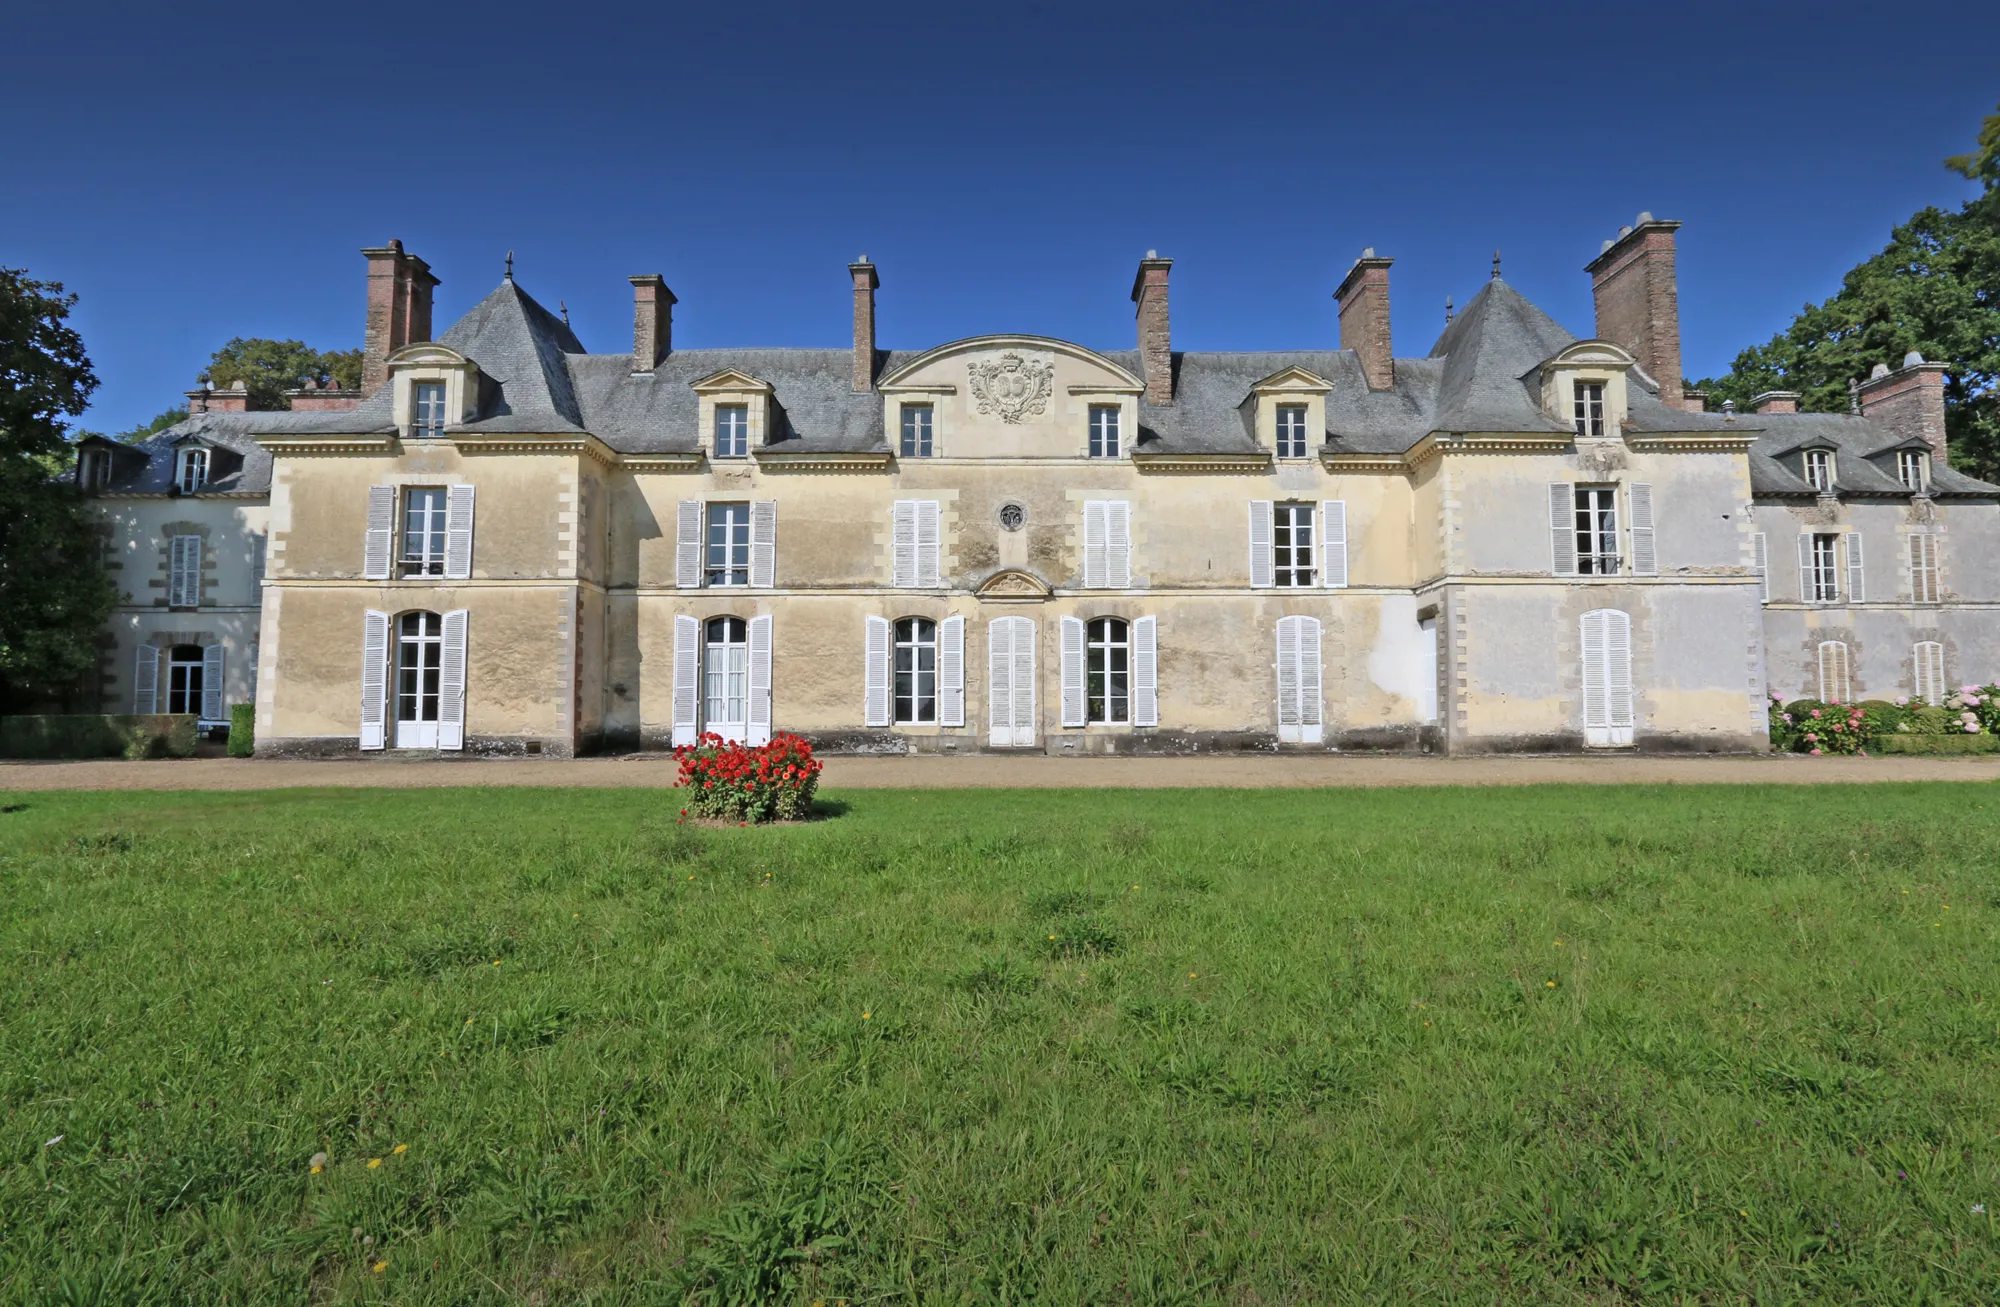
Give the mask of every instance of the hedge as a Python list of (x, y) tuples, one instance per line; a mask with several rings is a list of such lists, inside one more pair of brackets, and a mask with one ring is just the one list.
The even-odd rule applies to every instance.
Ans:
[(1883, 754), (1920, 755), (1962, 755), (2000, 752), (2000, 736), (1982, 733), (1950, 735), (1898, 734), (1886, 735), (1878, 739), (1873, 747), (1874, 751)]
[(197, 716), (187, 714), (111, 715), (71, 714), (66, 715), (0, 716), (0, 757), (23, 759), (67, 759), (120, 757), (131, 759), (194, 756), (197, 736)]
[(255, 711), (254, 704), (240, 703), (230, 706), (230, 723), (227, 744), (227, 752), (229, 757), (249, 757), (254, 755), (254, 727)]

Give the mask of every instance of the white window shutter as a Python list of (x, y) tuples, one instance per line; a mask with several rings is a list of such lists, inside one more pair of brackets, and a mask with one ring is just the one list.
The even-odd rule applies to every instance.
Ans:
[(1271, 588), (1275, 579), (1273, 531), (1273, 501), (1250, 501), (1249, 510), (1250, 583), (1253, 588)]
[(199, 711), (200, 719), (207, 721), (219, 721), (224, 719), (225, 713), (224, 702), (225, 646), (218, 642), (203, 649), (203, 690)]
[(773, 618), (769, 614), (752, 618), (748, 624), (748, 743), (754, 746), (769, 743), (772, 733), (772, 648)]
[(897, 501), (892, 508), (892, 586), (896, 588), (911, 588), (917, 585), (917, 520), (918, 501)]
[(1129, 589), (1132, 584), (1132, 544), (1130, 524), (1131, 504), (1126, 501), (1114, 501), (1106, 503), (1106, 567), (1105, 584), (1112, 589)]
[(1631, 483), (1627, 489), (1630, 503), (1632, 567), (1635, 575), (1656, 575), (1658, 571), (1655, 541), (1652, 487), (1646, 483)]
[(988, 627), (989, 675), (988, 693), (989, 741), (995, 748), (1013, 744), (1012, 724), (1013, 618), (999, 618), (990, 621)]
[(1813, 536), (1809, 533), (1801, 533), (1798, 538), (1799, 582), (1801, 602), (1813, 602), (1815, 598), (1813, 558)]
[(268, 533), (261, 533), (251, 537), (252, 552), (251, 563), (253, 578), (260, 581), (266, 577), (268, 553)]
[(1634, 723), (1634, 710), (1631, 665), (1630, 616), (1623, 611), (1609, 610), (1604, 613), (1604, 644), (1608, 670), (1606, 690), (1608, 725), (1614, 728), (1631, 728)]
[(1082, 619), (1064, 616), (1060, 621), (1061, 690), (1062, 724), (1066, 727), (1079, 727), (1085, 725), (1085, 626)]
[(160, 650), (156, 645), (142, 644), (136, 649), (134, 681), (134, 703), (133, 710), (135, 714), (148, 715), (157, 712), (157, 688)]
[(940, 585), (941, 571), (941, 504), (937, 501), (919, 501), (917, 508), (916, 552), (917, 568), (916, 585), (920, 588), (936, 588)]
[(1014, 740), (1017, 745), (1032, 745), (1036, 732), (1036, 628), (1033, 620), (1023, 617), (1004, 619), (1014, 624), (1014, 635), (1012, 645), (1012, 715)]
[(683, 500), (678, 503), (676, 545), (676, 587), (683, 589), (700, 588), (703, 572), (703, 542), (702, 500)]
[(1844, 642), (1829, 641), (1820, 643), (1817, 650), (1821, 700), (1830, 703), (1847, 703), (1851, 696), (1851, 688), (1848, 646)]
[(1552, 550), (1552, 569), (1554, 575), (1573, 575), (1577, 574), (1575, 499), (1572, 484), (1566, 483), (1549, 483), (1549, 504)]
[(169, 548), (169, 606), (192, 608), (199, 606), (199, 591), (202, 539), (196, 535), (177, 535), (171, 538)]
[(1913, 666), (1915, 698), (1931, 704), (1940, 704), (1944, 696), (1942, 644), (1936, 642), (1918, 642), (1913, 648)]
[(463, 750), (466, 717), (468, 623), (469, 609), (447, 611), (442, 617), (439, 689), (439, 714), (437, 748), (442, 751)]
[(1926, 532), (1910, 535), (1911, 595), (1912, 601), (1918, 603), (1936, 603), (1939, 598), (1939, 538)]
[(952, 616), (939, 623), (938, 681), (939, 725), (946, 727), (963, 727), (965, 723), (965, 641), (966, 619), (962, 616)]
[(775, 584), (775, 562), (777, 506), (775, 501), (752, 501), (751, 508), (751, 552), (750, 585), (757, 588), (773, 588)]
[(1345, 502), (1337, 500), (1322, 501), (1320, 510), (1322, 558), (1321, 581), (1326, 588), (1344, 588), (1348, 585), (1349, 561)]
[(701, 649), (701, 623), (691, 615), (677, 615), (674, 620), (675, 638), (672, 709), (672, 742), (675, 748), (694, 744), (697, 738)]
[(1147, 616), (1135, 620), (1131, 626), (1132, 660), (1132, 724), (1136, 727), (1157, 727), (1158, 718), (1157, 617)]
[(1323, 738), (1323, 715), (1321, 622), (1312, 616), (1294, 619), (1299, 623), (1299, 678), (1301, 741), (1307, 743), (1320, 743)]
[(475, 489), (471, 484), (449, 486), (447, 493), (445, 579), (467, 579), (471, 578)]
[(363, 578), (370, 580), (387, 580), (391, 572), (395, 526), (396, 489), (392, 486), (376, 485), (368, 488), (366, 528), (364, 539)]
[(1769, 602), (1770, 596), (1768, 548), (1767, 533), (1757, 532), (1752, 535), (1754, 568), (1758, 578), (1761, 602)]
[(1279, 620), (1276, 627), (1276, 669), (1278, 734), (1281, 741), (1297, 742), (1301, 739), (1299, 678), (1299, 640), (1298, 625), (1302, 619), (1297, 617), (1286, 617)]
[(1856, 604), (1865, 602), (1865, 578), (1864, 555), (1861, 534), (1851, 531), (1844, 536), (1846, 547), (1848, 602)]
[(869, 727), (882, 727), (891, 725), (890, 680), (891, 646), (891, 624), (887, 619), (872, 615), (865, 617), (864, 724)]
[(385, 721), (389, 650), (389, 617), (384, 611), (367, 610), (364, 615), (363, 665), (361, 671), (360, 749), (379, 750), (385, 748)]
[(1107, 503), (1103, 501), (1087, 501), (1084, 505), (1084, 553), (1083, 584), (1084, 588), (1101, 588), (1106, 585)]
[(1581, 647), (1583, 679), (1583, 716), (1586, 729), (1603, 729), (1610, 725), (1608, 678), (1606, 668), (1607, 631), (1605, 610), (1596, 610), (1584, 614), (1581, 620)]

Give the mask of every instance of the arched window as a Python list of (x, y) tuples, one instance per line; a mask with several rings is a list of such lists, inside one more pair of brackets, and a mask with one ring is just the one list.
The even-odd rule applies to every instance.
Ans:
[(1086, 721), (1090, 724), (1125, 724), (1130, 722), (1131, 650), (1128, 624), (1123, 619), (1104, 617), (1089, 620), (1086, 625)]
[(748, 732), (748, 684), (749, 656), (747, 622), (738, 617), (718, 617), (709, 620), (705, 626), (704, 657), (704, 699), (703, 729), (733, 741), (745, 740)]
[(894, 624), (893, 674), (894, 723), (898, 725), (935, 724), (937, 720), (937, 629), (934, 622), (921, 618), (904, 618)]
[(397, 620), (395, 700), (395, 743), (397, 748), (437, 748), (440, 711), (441, 674), (443, 658), (442, 619), (438, 613), (419, 611), (402, 614)]
[(195, 645), (177, 645), (172, 647), (169, 657), (169, 691), (166, 711), (173, 714), (197, 714), (201, 712), (205, 685), (204, 670), (204, 649)]
[(1922, 641), (1913, 646), (1913, 673), (1915, 697), (1927, 703), (1938, 705), (1943, 703), (1945, 696), (1945, 684), (1943, 645), (1935, 641)]
[(209, 449), (199, 446), (182, 448), (177, 455), (175, 473), (175, 485), (184, 493), (191, 493), (200, 490), (206, 483), (209, 467)]
[(1817, 648), (1820, 698), (1824, 703), (1846, 703), (1851, 701), (1850, 657), (1847, 644), (1840, 641), (1827, 641), (1819, 644)]

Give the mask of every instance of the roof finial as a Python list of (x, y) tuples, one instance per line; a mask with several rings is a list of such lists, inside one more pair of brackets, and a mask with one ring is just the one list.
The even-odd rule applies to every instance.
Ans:
[(1500, 279), (1501, 275), (1501, 252), (1497, 247), (1493, 255), (1491, 279)]
[(565, 301), (559, 299), (559, 308), (562, 320), (565, 326), (570, 325)]
[(512, 282), (512, 273), (514, 258), (514, 252), (510, 249), (506, 255), (504, 280), (508, 282)]
[(1454, 316), (1454, 304), (1452, 296), (1447, 296), (1445, 308), (1445, 324), (1448, 328), (1452, 321)]
[(1850, 378), (1847, 383), (1848, 401), (1848, 411), (1850, 415), (1857, 416), (1861, 415), (1861, 407), (1859, 399), (1860, 382), (1854, 378)]

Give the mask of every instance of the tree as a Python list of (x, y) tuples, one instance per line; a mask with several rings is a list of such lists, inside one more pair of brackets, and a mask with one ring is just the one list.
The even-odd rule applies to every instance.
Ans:
[(79, 429), (73, 434), (77, 441), (90, 437), (106, 438), (129, 444), (137, 444), (188, 419), (188, 409), (183, 406), (177, 406), (163, 411), (147, 421), (125, 431), (109, 435), (102, 433)]
[(75, 299), (58, 284), (30, 279), (24, 270), (0, 268), (0, 709), (17, 711), (52, 704), (69, 705), (91, 691), (86, 682), (100, 667), (108, 620), (119, 595), (105, 567), (102, 531), (74, 486), (55, 478), (72, 456), (65, 419), (80, 414), (97, 383), (80, 336), (66, 321)]
[(275, 410), (286, 408), (285, 391), (301, 388), (308, 379), (320, 383), (331, 380), (344, 389), (359, 389), (361, 377), (361, 351), (317, 351), (300, 341), (241, 337), (232, 339), (213, 354), (206, 375), (211, 385), (226, 389), (240, 379), (246, 383), (254, 409)]
[(1866, 378), (1877, 362), (1896, 369), (1911, 349), (1947, 366), (1946, 419), (1951, 462), (1957, 468), (1988, 480), (2000, 480), (2000, 113), (1985, 118), (1975, 152), (1946, 160), (1948, 167), (1985, 188), (1955, 213), (1928, 206), (1894, 229), (1888, 247), (1847, 273), (1839, 292), (1821, 304), (1809, 304), (1783, 333), (1738, 355), (1728, 376), (1689, 383), (1715, 400), (1735, 400), (1740, 407), (1765, 390), (1794, 390), (1806, 411), (1846, 412), (1849, 381)]

